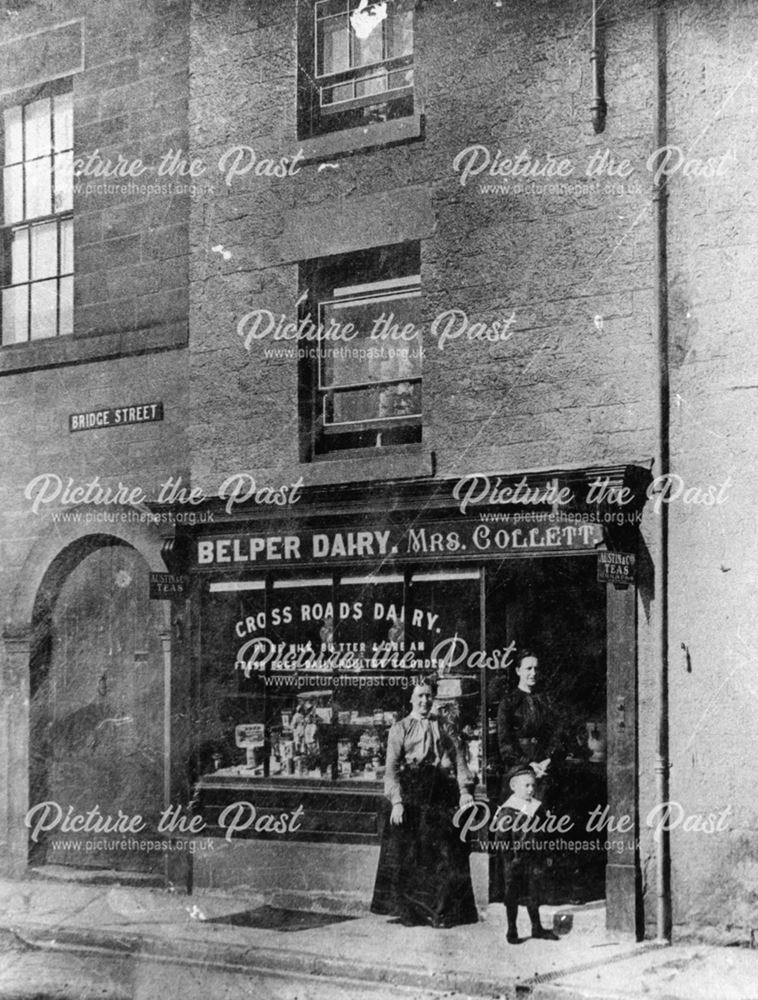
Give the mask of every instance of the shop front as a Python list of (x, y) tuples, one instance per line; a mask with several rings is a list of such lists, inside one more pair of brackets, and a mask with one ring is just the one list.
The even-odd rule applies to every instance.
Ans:
[[(462, 513), (450, 482), (312, 491), (276, 518), (256, 510), (214, 517), (214, 530), (194, 533), (177, 542), (174, 557), (191, 575), (188, 618), (193, 624), (192, 720), (195, 735), (191, 769), (195, 809), (218, 842), (216, 850), (195, 858), (195, 884), (243, 886), (282, 898), (284, 889), (368, 905), (384, 814), (383, 784), (387, 736), (392, 723), (407, 714), (414, 680), (436, 675), (435, 712), (458, 732), (477, 798), (466, 833), (480, 905), (497, 898), (496, 858), (491, 855), (490, 825), (500, 799), (505, 761), (503, 721), (518, 680), (519, 652), (528, 649), (539, 659), (539, 684), (550, 705), (554, 758), (545, 794), (554, 813), (569, 816), (576, 835), (570, 848), (555, 849), (551, 863), (550, 902), (576, 902), (618, 897), (613, 919), (625, 926), (634, 912), (635, 857), (628, 849), (609, 857), (601, 815), (634, 807), (634, 773), (624, 766), (634, 742), (634, 582), (608, 583), (600, 567), (621, 536), (604, 528), (603, 511), (583, 505), (589, 476), (573, 474), (569, 483), (572, 508), (534, 504), (504, 511), (486, 507)], [(608, 705), (624, 699), (623, 727), (609, 726)], [(625, 530), (622, 540), (627, 561), (636, 532)]]

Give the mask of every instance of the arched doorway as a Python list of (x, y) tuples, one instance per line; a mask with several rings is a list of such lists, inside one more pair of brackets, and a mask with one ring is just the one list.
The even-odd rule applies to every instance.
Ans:
[[(33, 612), (30, 669), (30, 809), (42, 802), (55, 802), (63, 813), (87, 815), (95, 806), (103, 816), (142, 815), (147, 836), (154, 828), (163, 805), (164, 767), (164, 679), (160, 606), (149, 598), (149, 565), (133, 547), (112, 536), (96, 535), (81, 539), (64, 550), (49, 568), (37, 595)], [(58, 827), (30, 843), (30, 860), (35, 864), (57, 864), (136, 871), (160, 871), (162, 856), (139, 849), (136, 836), (127, 845), (117, 833), (63, 832)]]

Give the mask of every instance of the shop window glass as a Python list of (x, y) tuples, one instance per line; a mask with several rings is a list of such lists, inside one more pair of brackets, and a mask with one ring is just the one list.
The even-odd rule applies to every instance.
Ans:
[(334, 580), (330, 575), (303, 579), (274, 580), (270, 594), (268, 629), (272, 645), (272, 658), (267, 665), (267, 675), (272, 683), (268, 690), (267, 714), (268, 772), (270, 777), (279, 779), (300, 778), (332, 779), (334, 770), (334, 743), (331, 723), (334, 714), (335, 690), (332, 681), (333, 672), (322, 664), (328, 663), (334, 639)]
[(483, 773), (481, 711), (481, 680), (482, 666), (480, 630), (480, 570), (451, 570), (415, 572), (409, 580), (409, 614), (408, 639), (425, 659), (430, 659), (432, 671), (439, 676), (436, 710), (463, 739), (470, 770), (481, 779)]
[(352, 575), (342, 577), (340, 590), (345, 618), (340, 621), (338, 637), (344, 648), (350, 650), (357, 664), (342, 691), (338, 717), (338, 775), (343, 778), (383, 779), (388, 732), (392, 723), (406, 714), (412, 677), (420, 671), (400, 665), (407, 650), (404, 638), (404, 578), (402, 574), (384, 573), (366, 576)]
[(299, 28), (299, 107), (300, 135), (305, 137), (405, 116), (413, 114), (413, 0), (316, 0), (303, 4)]
[[(479, 619), (477, 573), (422, 574), (409, 581), (403, 571), (366, 574), (324, 575), (242, 583), (212, 583), (203, 615), (197, 758), (199, 774), (227, 778), (263, 778), (284, 783), (295, 780), (377, 783), (383, 779), (388, 731), (393, 722), (407, 714), (414, 678), (439, 671), (432, 654), (435, 642), (455, 625), (475, 645)], [(463, 736), (474, 773), (480, 773), (478, 718), (479, 672), (462, 667), (458, 674), (443, 669), (437, 708), (441, 716)]]
[(265, 723), (266, 689), (263, 671), (256, 669), (255, 656), (249, 644), (262, 633), (266, 618), (266, 595), (263, 581), (211, 583), (210, 592), (205, 596), (201, 624), (201, 656), (199, 685), (196, 702), (196, 765), (198, 774), (233, 772), (241, 776), (262, 777), (264, 773), (264, 747), (239, 747), (237, 727), (255, 725), (262, 727)]

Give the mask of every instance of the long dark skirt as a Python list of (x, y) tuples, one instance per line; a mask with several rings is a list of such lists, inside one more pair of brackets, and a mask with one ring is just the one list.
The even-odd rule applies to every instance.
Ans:
[(468, 846), (459, 838), (460, 831), (452, 825), (452, 818), (458, 806), (459, 793), (457, 784), (445, 771), (430, 765), (407, 770), (403, 776), (404, 822), (397, 827), (389, 823), (390, 807), (386, 808), (383, 818), (380, 854), (371, 909), (375, 913), (398, 916), (403, 922), (444, 927), (477, 922), (478, 918), (470, 876)]

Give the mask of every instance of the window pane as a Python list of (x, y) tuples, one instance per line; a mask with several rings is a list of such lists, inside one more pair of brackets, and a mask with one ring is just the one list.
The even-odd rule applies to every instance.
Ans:
[(379, 419), (379, 398), (380, 388), (375, 388), (336, 393), (332, 392), (328, 393), (324, 401), (323, 421), (326, 426), (338, 424), (354, 423), (360, 421)]
[(2, 289), (2, 345), (25, 342), (28, 338), (27, 325), (28, 321), (28, 285), (19, 287)]
[(352, 46), (352, 58), (351, 65), (357, 67), (383, 61), (384, 57), (384, 23), (375, 17), (371, 17), (369, 12), (379, 10), (378, 6), (368, 8), (363, 12), (355, 12), (353, 16), (356, 20), (352, 21), (353, 29), (351, 36)]
[(318, 58), (317, 72), (320, 76), (343, 71), (349, 68), (349, 51), (347, 14), (343, 16), (324, 19), (319, 22), (317, 45)]
[(24, 219), (23, 204), (23, 166), (12, 166), (4, 168), (4, 223), (9, 224)]
[(73, 334), (73, 277), (63, 277), (60, 282), (60, 326), (59, 333), (63, 335)]
[(350, 100), (354, 97), (353, 82), (349, 82), (328, 87), (322, 88), (322, 105), (325, 106), (344, 101)]
[(325, 425), (352, 423), (369, 420), (416, 417), (421, 415), (421, 383), (408, 381), (388, 386), (377, 386), (365, 389), (333, 392), (327, 395), (324, 406), (324, 421)]
[(67, 219), (61, 222), (60, 227), (60, 239), (61, 243), (60, 252), (60, 274), (73, 273), (73, 220)]
[(32, 301), (31, 314), (31, 339), (36, 340), (55, 336), (56, 332), (57, 297), (57, 279), (36, 283), (31, 286)]
[(386, 27), (387, 47), (387, 58), (396, 58), (413, 53), (413, 11), (407, 11), (403, 13), (397, 13), (388, 19)]
[(403, 641), (405, 615), (402, 574), (383, 573), (374, 577), (355, 575), (346, 577), (340, 587), (340, 608), (350, 613), (338, 622), (337, 645), (358, 661), (361, 671), (373, 673), (373, 682), (370, 686), (344, 685), (336, 689), (338, 733), (338, 777), (357, 779), (382, 777), (386, 756), (386, 745), (389, 728), (393, 721), (407, 714), (409, 691), (401, 686), (395, 671), (399, 662), (408, 650)]
[(11, 283), (16, 284), (29, 281), (29, 228), (15, 230), (11, 235)]
[[(419, 571), (413, 574), (409, 594), (412, 606), (416, 612), (423, 611), (423, 615), (412, 615), (407, 625), (408, 638), (415, 642), (423, 649), (422, 643), (430, 639), (427, 625), (430, 620), (436, 619), (437, 630), (435, 634), (434, 644), (445, 641), (445, 646), (439, 652), (443, 662), (433, 664), (434, 669), (442, 664), (445, 675), (455, 674), (460, 675), (466, 674), (478, 680), (478, 670), (472, 669), (461, 653), (480, 650), (479, 589), (478, 571), (474, 569), (467, 570), (441, 571), (436, 567), (427, 571)], [(458, 661), (454, 669), (451, 662), (444, 663), (445, 658)], [(478, 720), (478, 702), (473, 717)]]
[(356, 79), (355, 84), (355, 96), (358, 98), (386, 92), (387, 88), (387, 71), (383, 70), (377, 73), (373, 72), (365, 77)]
[(21, 107), (19, 106), (4, 110), (5, 152), (4, 162), (9, 164), (21, 161), (22, 157), (22, 118)]
[[(324, 303), (321, 309), (321, 321), (325, 328), (334, 330), (336, 337), (341, 331), (354, 339), (348, 341), (324, 340), (322, 350), (321, 386), (341, 386), (364, 382), (378, 382), (402, 378), (420, 377), (422, 348), (419, 320), (420, 296), (407, 294), (393, 297)], [(354, 331), (347, 331), (348, 323), (353, 326)]]
[(69, 152), (55, 155), (55, 175), (54, 212), (71, 211), (73, 207), (73, 152)]
[(396, 69), (389, 72), (387, 86), (388, 90), (400, 89), (405, 87), (409, 87), (413, 85), (413, 68)]
[[(201, 650), (201, 670), (195, 738), (200, 773), (216, 770), (228, 773), (227, 768), (236, 768), (246, 762), (246, 751), (236, 745), (235, 730), (237, 724), (264, 723), (264, 701), (262, 672), (255, 669), (255, 640), (258, 636), (258, 622), (265, 621), (265, 596), (263, 590), (236, 593), (211, 593), (203, 610)], [(249, 622), (252, 628), (249, 632), (245, 626)]]
[(406, 636), (424, 658), (434, 653), (432, 669), (442, 668), (435, 706), (437, 714), (453, 723), (456, 730), (468, 737), (469, 767), (481, 777), (479, 760), (482, 736), (480, 714), (480, 670), (471, 664), (471, 656), (481, 649), (479, 583), (477, 571), (448, 571), (436, 569), (414, 574), (409, 591), (411, 606), (407, 616)]
[(29, 160), (49, 153), (51, 149), (50, 99), (46, 98), (25, 106), (26, 140), (25, 159)]
[(50, 223), (36, 226), (31, 228), (32, 242), (32, 280), (54, 276), (58, 273), (57, 250), (57, 223)]
[(415, 416), (420, 416), (422, 408), (421, 399), (421, 383), (402, 382), (391, 386), (384, 387), (379, 394), (379, 416), (383, 418), (397, 418)]
[[(344, 602), (346, 614), (340, 616), (336, 633), (339, 643), (350, 643), (354, 649), (362, 649), (364, 657), (368, 659), (404, 650), (402, 623), (405, 617), (403, 602), (403, 573), (378, 575), (374, 578), (361, 576), (357, 574), (344, 578), (340, 586), (340, 599)], [(392, 663), (388, 655), (388, 667)]]
[(54, 150), (67, 150), (72, 148), (73, 144), (72, 92), (58, 95), (54, 98)]
[[(331, 645), (335, 640), (335, 627), (339, 620), (338, 609), (336, 614), (332, 599), (332, 577), (313, 577), (290, 581), (281, 579), (276, 582), (270, 609), (271, 619), (266, 633), (277, 645), (281, 644), (293, 648), (309, 644), (315, 655), (325, 646)], [(276, 608), (280, 609), (278, 616)]]
[(26, 215), (28, 219), (51, 214), (51, 160), (49, 156), (31, 162), (26, 164), (26, 194), (27, 198)]

